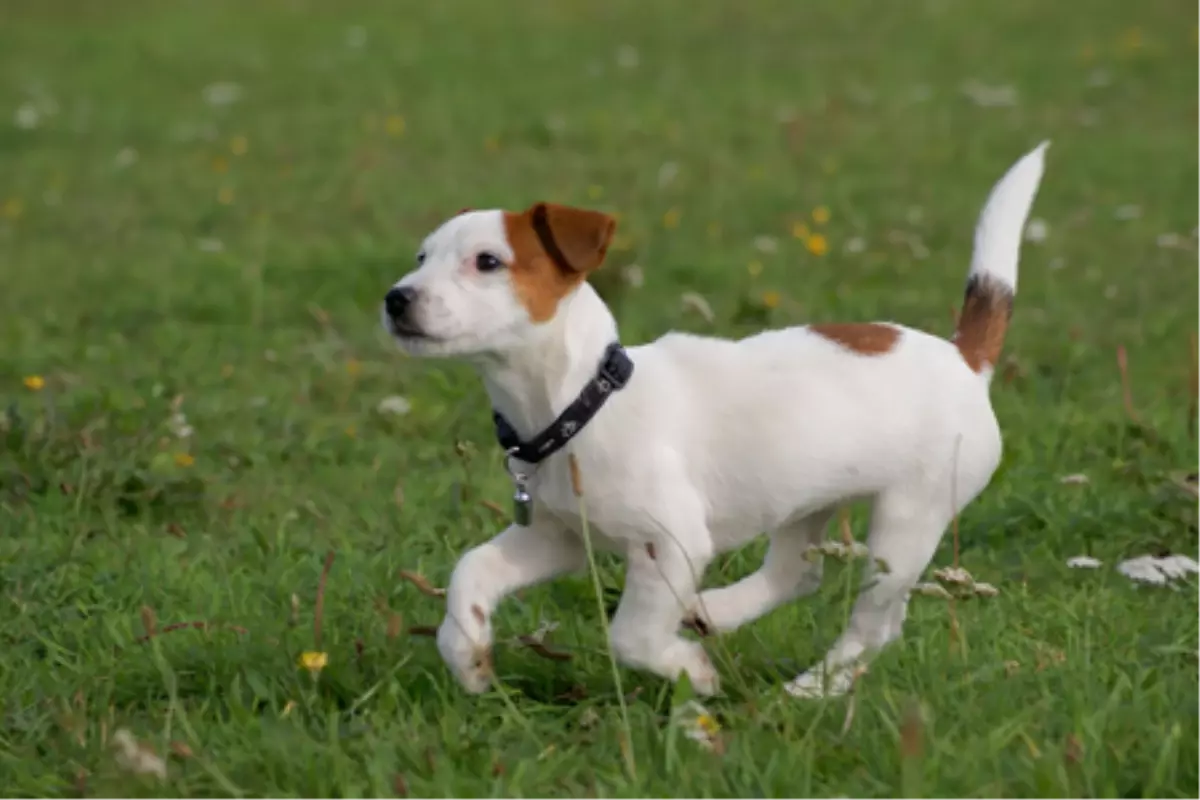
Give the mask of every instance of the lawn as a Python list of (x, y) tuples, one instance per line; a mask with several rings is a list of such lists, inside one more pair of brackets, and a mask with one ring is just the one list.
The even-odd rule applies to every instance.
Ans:
[[(11, 0), (0, 5), (0, 766), (0, 793), (17, 795), (1010, 796), (1197, 796), (1197, 580), (1138, 586), (1115, 570), (1124, 557), (1197, 551), (1197, 504), (1177, 478), (1196, 469), (1197, 7), (1182, 0), (1034, 0), (794, 1), (575, 0), (399, 2)], [(710, 644), (726, 693), (705, 704), (722, 728), (712, 750), (672, 722), (673, 686), (632, 670), (613, 680), (590, 578), (575, 576), (513, 597), (497, 615), (499, 689), (476, 699), (458, 689), (423, 630), (440, 622), (441, 603), (401, 572), (442, 587), (458, 554), (501, 529), (508, 493), (481, 384), (469, 367), (404, 359), (379, 330), (378, 305), (431, 227), (463, 206), (520, 208), (542, 198), (619, 212), (621, 233), (597, 282), (631, 344), (677, 329), (734, 335), (808, 321), (889, 319), (949, 335), (968, 264), (974, 220), (990, 186), (1015, 159), (1045, 137), (1052, 140), (1006, 351), (991, 392), (1007, 443), (1000, 473), (959, 519), (960, 563), (1000, 595), (967, 602), (915, 597), (904, 637), (875, 660), (850, 697), (816, 703), (789, 698), (780, 686), (823, 654), (845, 622), (857, 581), (853, 568), (834, 565), (821, 592)], [(167, 761), (166, 783), (130, 769), (116, 742), (122, 729)], [(725, 583), (757, 567), (759, 544), (715, 563), (706, 584)], [(610, 609), (623, 581), (619, 561), (600, 562)], [(552, 659), (517, 641), (549, 622)], [(1096, 570), (1069, 569), (1066, 559), (1088, 553), (1104, 563)], [(297, 664), (305, 651), (328, 654), (314, 675)], [(856, 508), (848, 522), (861, 539), (866, 516)], [(949, 534), (934, 564), (955, 560)], [(1127, 359), (1126, 405), (1117, 351)]]

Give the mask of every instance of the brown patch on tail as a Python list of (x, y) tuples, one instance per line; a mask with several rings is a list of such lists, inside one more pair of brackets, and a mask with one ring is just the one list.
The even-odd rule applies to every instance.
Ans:
[(546, 203), (538, 203), (521, 213), (505, 212), (504, 222), (508, 239), (515, 255), (513, 263), (509, 265), (514, 290), (534, 322), (545, 322), (553, 317), (560, 301), (583, 281), (588, 274), (602, 264), (616, 227), (615, 219), (605, 213)]
[(954, 343), (973, 372), (980, 373), (986, 366), (996, 366), (1002, 348), (1013, 307), (1013, 290), (1000, 281), (985, 274), (972, 276), (968, 279), (962, 311), (959, 317)]
[(892, 325), (873, 323), (828, 323), (807, 326), (810, 331), (860, 355), (874, 356), (886, 354), (893, 349), (901, 334), (901, 330)]

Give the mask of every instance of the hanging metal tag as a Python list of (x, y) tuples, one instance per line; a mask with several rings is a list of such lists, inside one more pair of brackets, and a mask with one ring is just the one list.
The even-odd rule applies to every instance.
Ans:
[(533, 502), (529, 487), (529, 476), (513, 468), (513, 452), (511, 449), (506, 455), (505, 468), (514, 483), (513, 506), (513, 520), (516, 525), (527, 528), (532, 522), (533, 508)]
[(527, 479), (525, 475), (518, 473), (513, 475), (514, 484), (513, 505), (513, 519), (515, 524), (522, 527), (527, 527), (532, 523), (533, 503), (532, 498), (528, 491)]

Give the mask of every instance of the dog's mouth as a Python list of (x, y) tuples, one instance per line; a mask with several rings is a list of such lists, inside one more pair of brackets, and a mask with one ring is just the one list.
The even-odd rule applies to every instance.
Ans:
[(406, 322), (388, 318), (388, 329), (392, 336), (401, 340), (432, 340), (434, 338), (418, 327)]

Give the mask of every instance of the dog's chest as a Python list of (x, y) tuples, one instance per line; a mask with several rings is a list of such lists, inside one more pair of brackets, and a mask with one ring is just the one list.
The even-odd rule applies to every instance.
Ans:
[[(603, 550), (622, 551), (627, 547), (626, 526), (618, 523), (609, 505), (613, 500), (611, 491), (599, 491), (600, 482), (596, 481), (595, 491), (590, 492), (582, 469), (578, 470), (574, 481), (564, 459), (561, 469), (553, 468), (541, 470), (532, 489), (535, 502), (534, 514), (544, 513), (550, 515), (564, 527), (580, 536), (584, 536), (584, 515), (587, 519), (587, 532), (596, 547)], [(590, 474), (595, 478), (599, 477), (594, 470)]]

